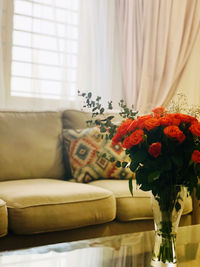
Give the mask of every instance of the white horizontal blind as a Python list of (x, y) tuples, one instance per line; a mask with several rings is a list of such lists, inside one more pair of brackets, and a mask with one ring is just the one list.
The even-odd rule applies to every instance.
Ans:
[(71, 98), (75, 97), (77, 88), (76, 84), (77, 80), (77, 61), (79, 30), (79, 0), (14, 0), (13, 28), (12, 43), (11, 78), (11, 89), (10, 87), (11, 96), (15, 96), (35, 98), (56, 99)]

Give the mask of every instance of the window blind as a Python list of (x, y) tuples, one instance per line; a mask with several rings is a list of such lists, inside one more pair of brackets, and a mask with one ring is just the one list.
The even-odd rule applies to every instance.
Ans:
[(52, 99), (60, 99), (64, 97), (74, 97), (77, 89), (76, 85), (77, 77), (77, 60), (79, 32), (79, 0), (14, 0), (13, 13), (12, 49), (11, 58), (11, 83), (10, 88), (11, 96), (30, 97)]

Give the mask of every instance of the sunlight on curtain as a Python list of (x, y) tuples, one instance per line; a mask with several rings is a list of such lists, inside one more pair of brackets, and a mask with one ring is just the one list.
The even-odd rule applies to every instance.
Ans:
[(147, 1), (141, 0), (117, 0), (117, 15), (120, 33), (121, 51), (123, 75), (123, 80), (126, 93), (126, 100), (129, 105), (133, 104), (142, 113), (149, 112), (153, 107), (161, 105), (167, 105), (175, 93), (179, 82), (186, 64), (196, 40), (197, 35), (200, 30), (200, 0), (193, 0), (189, 1), (185, 0), (151, 0)]
[(5, 31), (3, 23), (3, 1), (0, 1), (0, 107), (4, 107), (5, 105), (5, 92), (4, 75), (4, 70), (3, 63), (4, 65), (3, 54), (3, 47), (2, 47), (4, 31)]
[(123, 91), (121, 69), (121, 65), (119, 56), (118, 35), (116, 25), (115, 0), (85, 0), (80, 2), (80, 46), (78, 76), (78, 88), (83, 91), (92, 91), (96, 95), (102, 96), (104, 104), (106, 104), (108, 100), (112, 100), (116, 103), (122, 98), (124, 98)]
[(7, 106), (15, 107), (15, 106), (35, 108), (60, 107), (75, 107), (75, 102), (77, 95), (77, 66), (79, 34), (79, 0), (10, 0), (4, 1), (6, 7), (5, 12), (7, 16), (5, 28), (10, 37), (5, 39), (4, 44), (7, 50), (5, 53), (7, 62), (11, 64), (6, 68), (8, 77), (6, 86), (7, 94)]
[(200, 107), (200, 74), (199, 76), (200, 68), (200, 32), (199, 35), (188, 62), (184, 71), (182, 77), (178, 86), (177, 92), (178, 92), (182, 91), (186, 96), (189, 104), (199, 105)]
[(76, 93), (76, 73), (77, 63), (78, 41), (78, 12), (79, 0), (63, 1), (58, 0), (48, 1), (35, 0), (29, 1), (19, 0), (15, 0), (14, 5), (13, 32), (12, 60), (11, 83), (11, 96), (20, 96), (46, 98), (59, 99), (66, 96), (73, 98)]

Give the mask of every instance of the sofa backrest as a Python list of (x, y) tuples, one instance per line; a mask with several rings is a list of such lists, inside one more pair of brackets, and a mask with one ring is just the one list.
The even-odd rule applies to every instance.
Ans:
[(61, 178), (65, 175), (65, 171), (63, 161), (63, 151), (62, 128), (62, 112), (18, 112), (4, 111), (0, 113), (0, 180), (35, 178)]
[[(83, 129), (87, 127), (86, 121), (92, 119), (91, 114), (92, 113), (82, 111), (74, 110), (67, 110), (63, 111), (63, 128), (66, 129)], [(109, 115), (114, 115), (115, 119), (114, 117), (113, 122), (121, 122), (122, 120), (122, 119), (119, 114), (120, 113), (108, 113), (104, 115), (106, 116), (101, 118), (104, 118), (108, 116)], [(98, 117), (99, 119), (99, 116)]]

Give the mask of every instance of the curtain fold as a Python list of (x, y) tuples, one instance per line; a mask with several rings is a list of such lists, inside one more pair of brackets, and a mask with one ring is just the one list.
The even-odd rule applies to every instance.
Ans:
[(79, 40), (78, 85), (79, 90), (84, 91), (91, 91), (96, 95), (102, 96), (102, 103), (105, 104), (111, 99), (115, 102), (123, 98), (122, 81), (120, 60), (119, 56), (118, 37), (116, 25), (115, 0), (85, 0), (80, 2), (80, 33)]
[(133, 104), (137, 110), (143, 113), (149, 112), (154, 106), (167, 105), (170, 100), (175, 93), (183, 71), (193, 47), (200, 28), (200, 0), (194, 0), (117, 0), (116, 5), (120, 42), (123, 79), (127, 103), (129, 106)]
[(5, 105), (5, 91), (4, 74), (4, 70), (3, 63), (4, 65), (3, 54), (3, 46), (2, 39), (3, 23), (3, 1), (0, 1), (0, 107), (4, 107)]

